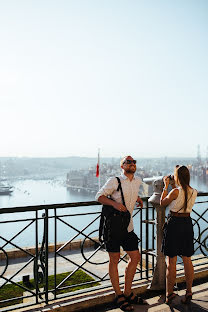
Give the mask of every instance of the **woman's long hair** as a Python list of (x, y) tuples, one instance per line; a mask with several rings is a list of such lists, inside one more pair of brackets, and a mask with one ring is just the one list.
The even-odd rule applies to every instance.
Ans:
[(188, 196), (188, 187), (190, 187), (190, 174), (188, 168), (185, 166), (176, 166), (175, 170), (176, 180), (177, 184), (180, 184), (183, 190), (184, 190), (185, 196), (184, 210), (188, 209), (187, 208)]

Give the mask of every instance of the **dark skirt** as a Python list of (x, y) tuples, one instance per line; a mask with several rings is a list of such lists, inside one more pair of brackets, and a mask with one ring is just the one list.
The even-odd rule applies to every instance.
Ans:
[(179, 255), (180, 256), (184, 256), (191, 257), (194, 253), (194, 242), (193, 244), (194, 237), (193, 226), (191, 217), (177, 217), (171, 216), (170, 219), (167, 224), (164, 228), (163, 233), (162, 247), (161, 251), (167, 256), (172, 257)]

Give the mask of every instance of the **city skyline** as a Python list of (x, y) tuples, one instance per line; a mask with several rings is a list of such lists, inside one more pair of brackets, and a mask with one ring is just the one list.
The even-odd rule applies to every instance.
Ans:
[(12, 0), (0, 3), (1, 71), (0, 76), (0, 112), (1, 116), (0, 129), (2, 134), (0, 156), (21, 157), (66, 157), (71, 156), (96, 157), (99, 147), (101, 151), (101, 157), (120, 157), (131, 154), (136, 158), (175, 157), (197, 157), (197, 145), (200, 145), (201, 158), (207, 158), (208, 108), (207, 80), (208, 72), (207, 56), (208, 52), (208, 23), (207, 19), (208, 5), (207, 0), (161, 1), (131, 1), (117, 0), (101, 2), (90, 0), (62, 1)]

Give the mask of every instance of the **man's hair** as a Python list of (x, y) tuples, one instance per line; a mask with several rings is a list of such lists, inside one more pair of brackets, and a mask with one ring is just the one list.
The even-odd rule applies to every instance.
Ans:
[(127, 157), (131, 157), (129, 154), (128, 156), (124, 156), (121, 160), (120, 162), (120, 166), (122, 166), (125, 161)]

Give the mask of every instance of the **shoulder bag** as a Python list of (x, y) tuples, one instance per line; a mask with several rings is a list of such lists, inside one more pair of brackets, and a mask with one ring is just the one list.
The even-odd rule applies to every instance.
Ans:
[[(130, 221), (131, 216), (129, 211), (128, 210), (125, 212), (119, 211), (112, 206), (108, 205), (103, 205), (101, 214), (99, 230), (99, 240), (102, 244), (104, 242), (106, 243), (112, 240), (123, 240), (128, 233), (127, 229)], [(118, 181), (118, 186), (117, 191), (121, 190), (122, 201), (124, 206), (125, 206), (125, 202), (123, 193), (120, 180), (118, 177), (116, 177)]]

